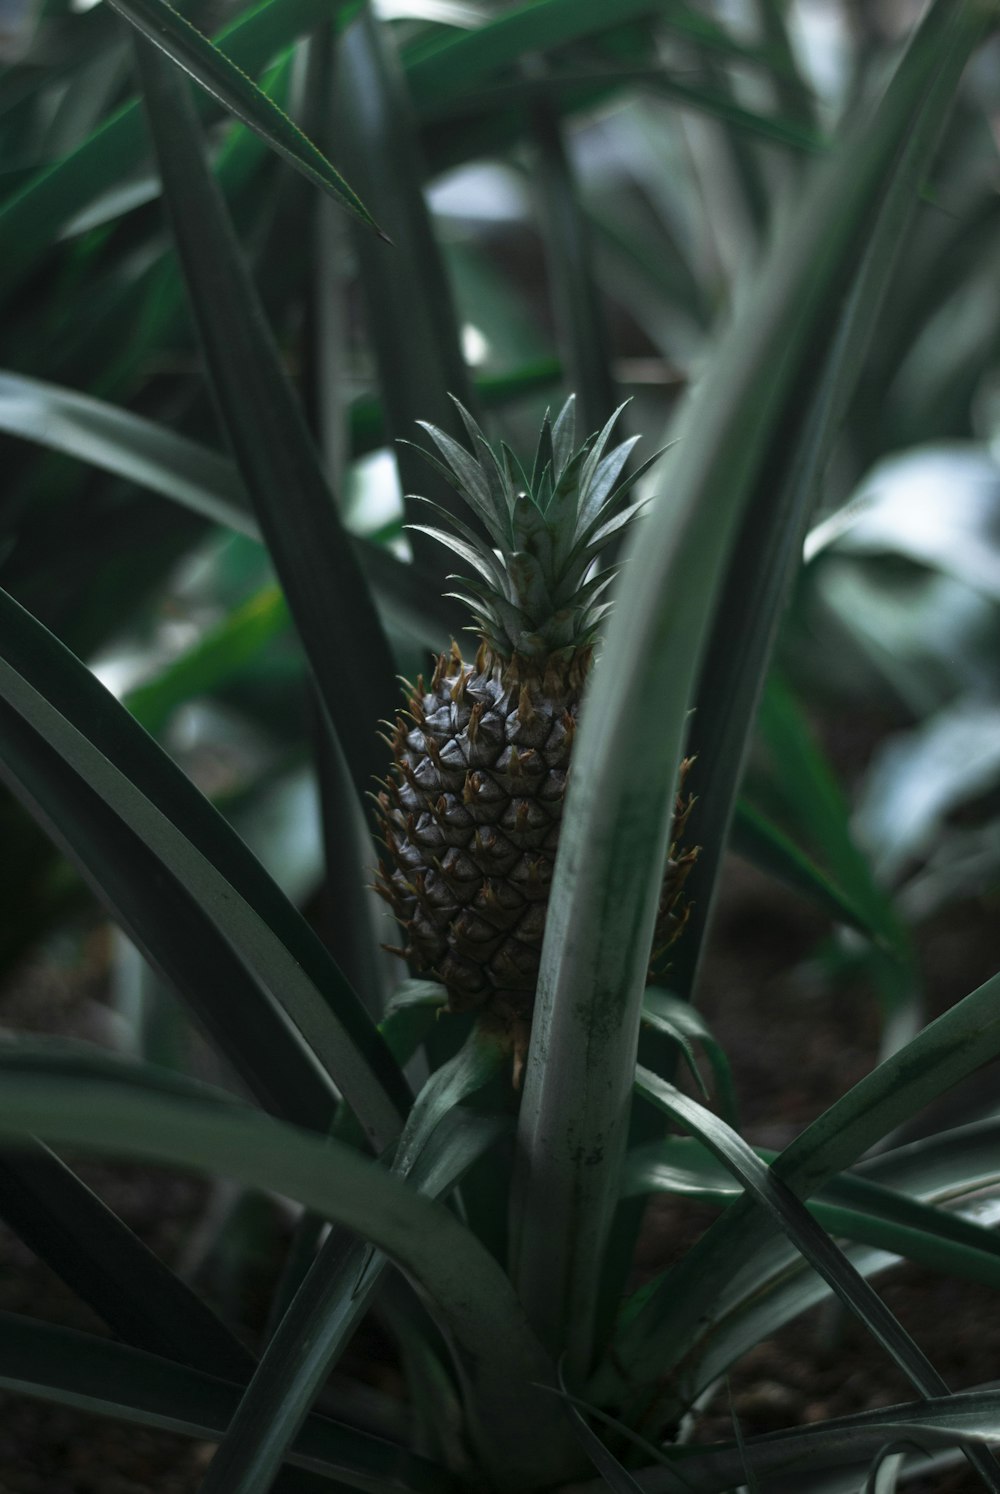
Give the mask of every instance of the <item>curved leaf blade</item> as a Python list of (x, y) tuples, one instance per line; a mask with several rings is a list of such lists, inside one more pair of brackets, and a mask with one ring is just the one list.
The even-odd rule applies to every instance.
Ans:
[[(638, 1069), (637, 1084), (645, 1095), (684, 1129), (698, 1136), (740, 1181), (759, 1206), (769, 1211), (791, 1242), (861, 1322), (914, 1385), (928, 1399), (948, 1394), (948, 1388), (938, 1371), (863, 1276), (821, 1226), (812, 1217), (804, 1204), (731, 1128), (704, 1107), (652, 1073)], [(988, 1451), (967, 1446), (964, 1453), (988, 1489), (1000, 1491), (1000, 1466)]]
[[(138, 101), (131, 99), (100, 125), (76, 151), (38, 172), (0, 207), (0, 294), (10, 294), (35, 270), (38, 255), (68, 221), (140, 163), (147, 145)], [(259, 72), (273, 55), (303, 32), (329, 19), (329, 0), (267, 0), (242, 13), (220, 31), (216, 40), (232, 61), (250, 73)]]
[[(342, 749), (362, 803), (372, 779), (385, 765), (375, 736), (378, 721), (391, 716), (397, 695), (392, 660), (372, 598), (340, 520), (300, 405), (289, 383), (223, 200), (205, 160), (198, 124), (185, 78), (151, 44), (137, 38), (136, 57), (176, 243), (223, 423), (312, 669), (320, 699)], [(332, 635), (339, 620), (351, 638), (335, 648)]]
[[(565, 1463), (567, 1427), (563, 1411), (539, 1385), (552, 1382), (551, 1364), (531, 1331), (510, 1284), (499, 1264), (444, 1205), (430, 1200), (359, 1153), (245, 1108), (213, 1105), (106, 1081), (99, 1084), (61, 1075), (54, 1061), (47, 1075), (16, 1073), (0, 1050), (0, 1135), (14, 1141), (26, 1134), (37, 1134), (52, 1144), (71, 1144), (77, 1152), (137, 1158), (224, 1176), (289, 1197), (375, 1243), (420, 1286), (456, 1347), (468, 1380), (496, 1418), (494, 1424), (476, 1429), (492, 1460), (500, 1459), (512, 1488), (541, 1478), (556, 1481)], [(524, 1434), (515, 1447), (503, 1432), (513, 1424)]]
[(985, 1388), (838, 1418), (787, 1432), (747, 1438), (741, 1449), (736, 1443), (707, 1448), (690, 1447), (674, 1451), (666, 1468), (644, 1475), (642, 1487), (649, 1494), (665, 1494), (676, 1486), (670, 1481), (672, 1474), (681, 1475), (698, 1494), (727, 1490), (745, 1477), (741, 1457), (746, 1454), (756, 1475), (773, 1480), (788, 1478), (779, 1488), (802, 1488), (802, 1479), (822, 1468), (858, 1467), (856, 1490), (865, 1476), (867, 1463), (900, 1439), (928, 1449), (959, 1445), (965, 1442), (995, 1442), (1000, 1393)]
[(624, 1151), (643, 986), (670, 839), (676, 772), (682, 756), (697, 666), (710, 634), (717, 597), (753, 493), (816, 348), (837, 320), (869, 230), (900, 167), (902, 148), (926, 96), (973, 49), (986, 16), (979, 0), (956, 5), (938, 0), (928, 12), (872, 120), (854, 121), (799, 201), (754, 290), (719, 344), (682, 417), (686, 435), (673, 449), (670, 502), (654, 505), (628, 550), (628, 586), (621, 589), (584, 704), (550, 899), (519, 1132), (513, 1253), (515, 1279), (532, 1321), (550, 1348), (568, 1347), (570, 1372), (582, 1375), (590, 1363), (604, 1249), (617, 1199), (617, 1173)]
[(30, 1141), (0, 1155), (0, 1214), (22, 1241), (42, 1260), (125, 1341), (143, 1349), (241, 1381), (252, 1373), (255, 1359), (201, 1299), (155, 1255), (71, 1169), (39, 1141)]
[[(266, 1494), (316, 1396), (370, 1302), (388, 1261), (384, 1254), (336, 1229), (326, 1239), (261, 1358), (260, 1366), (238, 1408), (201, 1487), (201, 1494)], [(443, 1197), (507, 1127), (503, 1119), (453, 1110), (436, 1131), (423, 1164), (413, 1178), (429, 1197)]]
[(324, 155), (280, 108), (214, 44), (164, 0), (107, 0), (114, 10), (164, 53), (242, 123), (252, 130), (309, 180), (323, 189), (342, 207), (380, 237), (385, 237), (359, 198)]
[[(241, 1387), (196, 1369), (84, 1333), (4, 1313), (0, 1315), (0, 1385), (4, 1389), (140, 1424), (204, 1439), (217, 1439), (228, 1425), (239, 1398)], [(297, 1465), (336, 1480), (333, 1490), (353, 1489), (363, 1494), (434, 1494), (450, 1487), (447, 1472), (376, 1438), (321, 1417), (311, 1417), (291, 1458)]]
[[(1000, 1051), (1000, 974), (928, 1026), (919, 1036), (889, 1057), (814, 1122), (774, 1161), (775, 1172), (801, 1199), (809, 1196), (836, 1173), (843, 1172), (893, 1129)], [(706, 1302), (716, 1303), (735, 1273), (773, 1238), (773, 1227), (750, 1199), (734, 1203), (641, 1307), (619, 1336), (617, 1351), (638, 1379), (653, 1384), (664, 1374), (664, 1344), (672, 1345), (667, 1357), (684, 1357), (692, 1350)]]
[(257, 533), (240, 478), (228, 457), (145, 418), (70, 389), (11, 372), (0, 372), (0, 429), (6, 434), (33, 441), (98, 467), (180, 503), (211, 520), (255, 537)]
[[(279, 1107), (299, 1104), (293, 1073), (318, 1107), (321, 1093), (334, 1098), (321, 1064), (326, 1064), (372, 1138), (383, 1146), (395, 1137), (410, 1100), (406, 1083), (356, 996), (316, 936), (228, 825), (154, 742), (79, 661), (5, 593), (0, 593), (0, 697), (4, 702), (3, 757), (8, 770), (101, 887), (113, 888), (112, 897), (148, 950), (153, 948), (181, 994), (199, 990), (224, 1048), (250, 1062), (256, 1081)], [(188, 930), (200, 929), (208, 964), (199, 976), (197, 960), (177, 937), (157, 899), (168, 899)], [(221, 962), (262, 1025), (258, 1034), (230, 1008), (233, 996), (224, 984), (214, 989)], [(137, 862), (153, 873), (146, 885), (134, 877)], [(276, 1090), (277, 1055), (283, 1054), (286, 1069)], [(275, 1044), (274, 1063), (267, 1062), (270, 1042)]]

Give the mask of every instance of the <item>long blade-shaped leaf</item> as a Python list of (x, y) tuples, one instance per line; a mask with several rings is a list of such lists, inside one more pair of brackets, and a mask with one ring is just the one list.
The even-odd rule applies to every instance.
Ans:
[[(684, 1480), (683, 1487), (702, 1494), (720, 1494), (745, 1481), (747, 1462), (758, 1478), (767, 1479), (767, 1490), (798, 1490), (810, 1487), (817, 1471), (844, 1467), (849, 1480), (838, 1488), (850, 1489), (852, 1494), (862, 1486), (865, 1464), (891, 1444), (930, 1448), (996, 1440), (997, 1417), (1000, 1412), (1000, 1391), (984, 1389), (837, 1418), (789, 1432), (774, 1433), (746, 1439), (741, 1447), (734, 1443), (708, 1448), (680, 1448), (672, 1454), (668, 1467), (641, 1475), (643, 1494), (675, 1494), (677, 1477)], [(859, 1469), (852, 1483), (849, 1470), (853, 1463)]]
[(143, 1349), (232, 1378), (243, 1380), (253, 1371), (254, 1358), (206, 1305), (49, 1149), (37, 1142), (27, 1142), (17, 1151), (0, 1154), (0, 1215), (37, 1256), (53, 1269), (122, 1339)]
[(820, 867), (772, 821), (747, 799), (740, 799), (735, 805), (729, 843), (732, 849), (755, 866), (799, 893), (835, 920), (877, 939), (882, 939), (882, 919), (876, 920), (869, 910), (855, 902), (834, 877)]
[(927, 92), (978, 39), (985, 8), (976, 0), (957, 5), (938, 1), (929, 12), (873, 119), (852, 127), (832, 159), (817, 174), (741, 313), (729, 330), (685, 412), (684, 438), (674, 449), (669, 496), (639, 528), (628, 556), (629, 586), (621, 590), (583, 712), (550, 903), (521, 1119), (514, 1247), (515, 1278), (532, 1320), (550, 1348), (568, 1347), (570, 1374), (585, 1372), (592, 1352), (593, 1316), (627, 1125), (643, 985), (669, 840), (676, 767), (681, 758), (696, 667), (709, 634), (716, 596), (754, 490), (814, 348), (835, 323), (861, 247), (899, 168), (900, 152)]
[[(1000, 1288), (1000, 1243), (991, 1230), (948, 1210), (933, 1207), (847, 1172), (833, 1179), (808, 1204), (829, 1233), (896, 1252), (899, 1256)], [(626, 1175), (626, 1193), (656, 1187), (724, 1204), (743, 1191), (724, 1167), (692, 1143), (673, 1138), (630, 1150)], [(778, 1154), (770, 1149), (754, 1148), (761, 1160), (770, 1164)], [(955, 1190), (961, 1185), (955, 1175)]]
[[(417, 420), (429, 421), (458, 437), (462, 429), (449, 392), (473, 409), (473, 391), (462, 354), (458, 320), (445, 265), (423, 190), (427, 173), (408, 94), (388, 28), (377, 19), (368, 0), (364, 0), (358, 16), (339, 41), (334, 93), (338, 103), (337, 125), (350, 171), (393, 240), (406, 246), (406, 253), (378, 244), (360, 245), (359, 268), (369, 330), (376, 353), (387, 434), (394, 440), (414, 438)], [(408, 446), (398, 446), (397, 453), (403, 492), (421, 492), (452, 512), (462, 508), (449, 484), (431, 476)], [(439, 547), (418, 537), (414, 547), (432, 573), (443, 579), (447, 570)]]
[(165, 0), (107, 0), (113, 8), (159, 48), (240, 121), (254, 131), (307, 178), (327, 191), (337, 202), (368, 227), (381, 232), (359, 198), (320, 151), (253, 81)]
[(363, 797), (380, 762), (373, 739), (377, 721), (389, 715), (396, 695), (391, 658), (372, 599), (339, 519), (301, 409), (289, 385), (222, 199), (206, 163), (188, 85), (182, 75), (148, 43), (137, 39), (136, 52), (165, 193), (170, 209), (179, 253), (224, 425), (312, 668), (319, 694), (345, 755), (359, 796)]
[[(202, 1439), (218, 1439), (230, 1420), (241, 1393), (241, 1386), (128, 1346), (6, 1313), (0, 1315), (0, 1384), (1, 1388), (141, 1425), (156, 1427)], [(304, 1427), (291, 1461), (332, 1480), (333, 1494), (355, 1489), (363, 1494), (434, 1494), (452, 1487), (445, 1471), (374, 1436), (317, 1416)]]
[[(112, 187), (139, 164), (147, 146), (139, 102), (131, 99), (103, 123), (78, 149), (63, 159), (42, 169), (0, 207), (0, 293), (9, 294), (34, 271), (40, 251), (47, 246), (59, 229), (104, 191)], [(330, 18), (330, 0), (266, 0), (236, 17), (215, 38), (228, 57), (248, 73), (258, 73), (273, 55), (303, 32)]]
[[(15, 782), (126, 920), (134, 935), (184, 995), (196, 992), (224, 1050), (241, 1056), (279, 1111), (305, 1119), (299, 1107), (309, 1095), (310, 1123), (325, 1124), (321, 1116), (334, 1099), (324, 1062), (378, 1146), (396, 1136), (409, 1099), (405, 1081), (356, 997), (314, 934), (231, 829), (127, 712), (67, 650), (9, 597), (0, 592), (0, 697), (5, 703), (2, 760)], [(170, 923), (176, 915), (191, 936), (198, 929), (205, 966)], [(136, 859), (150, 876), (146, 883), (136, 877)]]
[[(774, 1170), (799, 1197), (808, 1197), (833, 1175), (846, 1169), (894, 1128), (1000, 1051), (1000, 974), (960, 1002), (872, 1072), (808, 1127), (774, 1163)], [(750, 1200), (736, 1202), (697, 1244), (623, 1330), (616, 1349), (638, 1382), (654, 1384), (668, 1367), (663, 1361), (686, 1357), (708, 1302), (716, 1303), (725, 1283), (773, 1235), (773, 1227)]]
[(183, 504), (210, 519), (256, 536), (257, 532), (240, 478), (229, 458), (149, 420), (78, 392), (16, 374), (0, 372), (0, 431), (39, 443), (105, 469)]
[[(826, 1185), (809, 1206), (820, 1212), (822, 1197), (841, 1197), (862, 1205), (866, 1214), (833, 1206), (826, 1228), (869, 1243), (846, 1247), (854, 1266), (868, 1277), (893, 1268), (903, 1256), (950, 1274), (993, 1283), (996, 1263), (996, 1235), (984, 1226), (997, 1215), (995, 1205), (984, 1215), (981, 1189), (997, 1181), (996, 1122), (956, 1130), (918, 1145), (883, 1154), (860, 1165), (855, 1174), (841, 1174)], [(766, 1245), (736, 1267), (713, 1300), (713, 1322), (701, 1331), (686, 1364), (676, 1372), (687, 1402), (695, 1398), (749, 1349), (828, 1295), (828, 1290), (783, 1237), (772, 1237)], [(675, 1138), (663, 1146), (670, 1151), (666, 1177), (686, 1189), (694, 1180), (682, 1157), (680, 1175), (675, 1165), (678, 1149), (693, 1145)], [(883, 1191), (875, 1204), (857, 1193), (858, 1173), (879, 1177), (892, 1191)]]
[[(236, 466), (220, 453), (149, 420), (59, 385), (6, 372), (0, 374), (0, 431), (36, 442), (93, 464), (170, 498), (206, 518), (256, 539), (261, 534)], [(406, 565), (390, 551), (356, 537), (351, 542), (385, 612), (434, 649), (460, 628), (461, 622), (419, 566)], [(375, 440), (365, 433), (366, 407), (359, 408), (355, 422), (362, 446)]]
[(566, 1470), (567, 1447), (564, 1415), (552, 1395), (536, 1387), (552, 1383), (552, 1366), (526, 1323), (523, 1312), (501, 1267), (444, 1205), (430, 1200), (356, 1152), (241, 1107), (211, 1105), (108, 1081), (99, 1084), (61, 1075), (54, 1060), (47, 1075), (18, 1073), (0, 1050), (0, 1134), (12, 1140), (33, 1133), (56, 1145), (72, 1145), (76, 1152), (138, 1158), (222, 1175), (296, 1200), (375, 1243), (419, 1285), (456, 1346), (463, 1368), (481, 1403), (491, 1408), (491, 1423), (474, 1428), (482, 1452), (497, 1471), (498, 1488), (512, 1494), (534, 1481), (556, 1481)]
[(540, 0), (536, 3), (514, 5), (474, 31), (441, 33), (410, 58), (407, 73), (416, 106), (438, 107), (443, 101), (470, 94), (474, 97), (487, 78), (509, 67), (523, 57), (574, 43), (585, 37), (660, 11), (658, 0), (617, 0), (612, 9), (604, 0)]
[[(877, 321), (877, 312), (894, 273), (907, 230), (917, 210), (920, 191), (944, 129), (968, 50), (960, 44), (947, 52), (938, 75), (915, 114), (892, 179), (871, 224), (861, 264), (825, 358), (816, 359), (785, 416), (783, 438), (763, 472), (760, 495), (746, 519), (730, 565), (703, 665), (695, 704), (698, 736), (698, 799), (691, 817), (691, 834), (702, 849), (689, 879), (693, 913), (671, 977), (681, 995), (691, 995), (750, 737), (781, 616), (798, 569), (816, 489), (859, 376)], [(899, 946), (905, 943), (885, 899), (879, 897), (863, 865), (849, 881), (844, 866), (833, 868), (853, 901), (873, 908), (885, 935)]]
[[(557, 110), (544, 93), (535, 101), (531, 114), (533, 139), (537, 150), (537, 206), (550, 264), (549, 279), (560, 340), (565, 351), (563, 362), (570, 374), (585, 433), (599, 430), (618, 399), (610, 369), (609, 347), (601, 300), (593, 271), (588, 228)], [(540, 71), (545, 63), (535, 62)]]
[[(321, 1248), (269, 1345), (203, 1483), (200, 1494), (266, 1494), (318, 1392), (368, 1306), (387, 1263), (386, 1256), (340, 1231), (333, 1231)], [(432, 1167), (422, 1166), (419, 1186), (430, 1198), (447, 1194), (468, 1167), (497, 1139), (505, 1127), (504, 1119), (455, 1110), (434, 1137)]]
[[(812, 1217), (803, 1203), (730, 1127), (697, 1102), (647, 1070), (637, 1070), (637, 1083), (643, 1093), (684, 1129), (700, 1137), (762, 1207), (769, 1212), (795, 1246), (888, 1353), (918, 1391), (929, 1398), (949, 1393), (945, 1381), (863, 1276), (858, 1273), (834, 1241)], [(976, 1447), (966, 1448), (966, 1455), (988, 1489), (1000, 1491), (1000, 1466), (990, 1453)]]

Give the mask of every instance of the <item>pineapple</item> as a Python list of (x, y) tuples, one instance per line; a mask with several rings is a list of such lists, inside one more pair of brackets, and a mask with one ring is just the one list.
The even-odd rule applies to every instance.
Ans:
[[(428, 500), (422, 500), (447, 529), (416, 525), (458, 554), (472, 575), (461, 577), (457, 597), (471, 611), (479, 646), (468, 662), (455, 643), (438, 658), (429, 685), (419, 678), (392, 733), (393, 768), (378, 798), (383, 837), (392, 865), (379, 865), (377, 884), (406, 934), (406, 947), (394, 951), (446, 986), (452, 1011), (476, 1010), (489, 1026), (509, 1036), (518, 1077), (526, 1047), (578, 711), (599, 625), (610, 604), (600, 599), (618, 568), (601, 562), (607, 546), (635, 520), (643, 504), (622, 505), (634, 479), (620, 480), (635, 439), (607, 448), (620, 408), (597, 436), (575, 449), (573, 396), (552, 424), (546, 415), (529, 478), (505, 444), (493, 451), (469, 413), (458, 404), (473, 454), (436, 427), (423, 425), (442, 458), (423, 453), (461, 495), (485, 530), (488, 540)], [(678, 936), (687, 917), (681, 891), (696, 852), (678, 850), (691, 801), (679, 796), (657, 930), (661, 951)]]

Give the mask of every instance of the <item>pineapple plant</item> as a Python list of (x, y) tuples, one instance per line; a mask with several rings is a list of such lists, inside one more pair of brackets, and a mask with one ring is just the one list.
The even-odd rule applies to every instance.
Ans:
[[(643, 502), (625, 502), (638, 477), (659, 458), (656, 452), (632, 478), (623, 475), (637, 437), (609, 446), (622, 405), (599, 432), (576, 446), (574, 396), (569, 397), (553, 422), (546, 413), (529, 475), (505, 443), (495, 451), (472, 416), (456, 401), (471, 444), (471, 453), (441, 429), (422, 423), (441, 456), (422, 453), (441, 471), (482, 525), (483, 535), (430, 500), (422, 499), (437, 523), (415, 526), (456, 553), (473, 574), (454, 577), (462, 589), (451, 594), (470, 609), (477, 644), (469, 661), (455, 642), (437, 658), (429, 684), (419, 677), (393, 727), (391, 773), (376, 798), (389, 864), (379, 863), (376, 886), (391, 906), (407, 940), (394, 950), (447, 988), (451, 1011), (477, 1011), (485, 1025), (510, 1040), (516, 1084), (523, 1067), (576, 725), (601, 621), (612, 604), (603, 598), (619, 567), (608, 559), (614, 543), (641, 516)], [(680, 848), (691, 798), (679, 793), (657, 927), (658, 953), (679, 935), (687, 916), (682, 890), (697, 850)]]

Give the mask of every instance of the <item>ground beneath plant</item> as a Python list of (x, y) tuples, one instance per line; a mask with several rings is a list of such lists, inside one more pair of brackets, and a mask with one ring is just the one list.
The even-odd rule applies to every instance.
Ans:
[[(879, 1041), (877, 1013), (871, 993), (860, 985), (831, 995), (810, 973), (810, 961), (827, 931), (821, 918), (736, 860), (728, 868), (704, 983), (703, 1010), (732, 1060), (746, 1134), (756, 1144), (780, 1147), (871, 1067)], [(106, 1420), (18, 1395), (0, 1394), (0, 1494), (194, 1494), (212, 1455), (212, 1445)], [(838, 1312), (823, 1308), (805, 1316), (747, 1355), (730, 1376), (730, 1402), (721, 1394), (700, 1423), (697, 1438), (731, 1437), (734, 1413), (745, 1436), (911, 1399), (909, 1386), (864, 1334)], [(201, 1182), (142, 1169), (83, 1165), (78, 1170), (145, 1241), (171, 1264), (188, 1270), (208, 1297), (220, 1291), (224, 1273), (214, 1276), (211, 1265), (226, 1241), (204, 1222), (224, 1219), (226, 1201)], [(886, 1300), (954, 1389), (1000, 1378), (1000, 1304), (989, 1290), (905, 1267), (879, 1279)], [(0, 1027), (114, 1042), (115, 1022), (107, 994), (107, 932), (97, 924), (83, 945), (84, 960), (37, 954), (0, 995)], [(936, 1014), (996, 971), (996, 909), (984, 903), (940, 919), (922, 934), (922, 956)], [(101, 1333), (103, 1326), (10, 1232), (0, 1227), (0, 1309)], [(288, 1226), (279, 1212), (243, 1223), (257, 1247), (243, 1252), (237, 1299), (221, 1303), (250, 1344), (260, 1330)], [(642, 1275), (660, 1270), (708, 1222), (708, 1211), (659, 1202), (650, 1211), (639, 1267)], [(366, 1368), (371, 1398), (382, 1401), (399, 1393), (400, 1380), (388, 1346), (372, 1338), (377, 1361)], [(914, 1494), (964, 1494), (982, 1486), (961, 1466), (907, 1487)], [(928, 1125), (955, 1123), (945, 1101)], [(984, 1099), (997, 1084), (993, 1071), (981, 1078)]]

